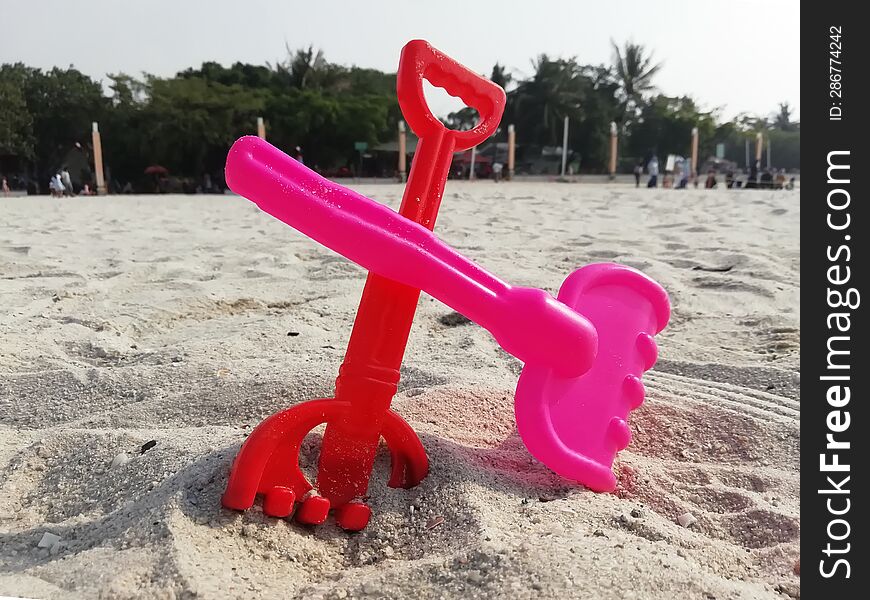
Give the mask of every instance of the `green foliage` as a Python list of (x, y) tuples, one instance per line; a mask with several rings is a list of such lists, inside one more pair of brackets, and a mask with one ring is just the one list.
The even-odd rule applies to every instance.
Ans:
[(508, 100), (504, 120), (515, 124), (522, 143), (540, 146), (559, 146), (562, 142), (565, 116), (569, 118), (569, 148), (585, 169), (604, 169), (609, 151), (610, 122), (619, 120), (622, 110), (617, 99), (619, 84), (610, 67), (581, 65), (575, 58), (554, 59), (542, 54), (532, 63), (536, 73), (530, 78), (520, 81), (515, 89), (508, 93)]
[(792, 110), (788, 102), (779, 103), (779, 111), (774, 116), (773, 121), (773, 125), (775, 128), (785, 132), (791, 132), (799, 130), (800, 123), (791, 120)]
[(513, 78), (511, 74), (506, 69), (506, 67), (498, 63), (496, 63), (493, 67), (490, 79), (499, 86), (506, 90)]
[[(23, 165), (31, 175), (46, 179), (77, 141), (88, 149), (91, 121), (99, 121), (103, 137), (104, 161), (116, 181), (141, 181), (145, 167), (157, 163), (179, 176), (217, 175), (222, 170), (228, 146), (239, 136), (255, 132), (256, 117), (265, 117), (269, 141), (288, 152), (301, 145), (307, 165), (325, 170), (355, 162), (354, 142), (366, 142), (371, 147), (394, 137), (400, 113), (396, 97), (396, 74), (329, 63), (321, 51), (310, 47), (288, 52), (285, 61), (265, 66), (236, 63), (228, 67), (210, 61), (166, 79), (147, 75), (139, 79), (122, 73), (108, 76), (108, 98), (100, 84), (72, 68), (43, 71), (20, 64), (0, 65), (0, 157), (5, 165)], [(569, 117), (569, 148), (584, 170), (606, 169), (611, 121), (620, 124), (620, 155), (640, 158), (652, 152), (688, 154), (692, 127), (700, 128), (702, 158), (715, 152), (715, 143), (725, 142), (729, 158), (743, 155), (743, 140), (762, 130), (771, 139), (774, 162), (785, 167), (799, 166), (800, 128), (786, 102), (769, 118), (745, 116), (717, 126), (715, 114), (700, 110), (692, 99), (652, 95), (654, 77), (661, 67), (641, 44), (613, 45), (614, 59), (612, 66), (583, 65), (575, 58), (536, 57), (530, 77), (515, 79), (504, 65), (495, 64), (491, 79), (508, 91), (504, 123), (515, 123), (519, 145), (534, 154), (543, 146), (561, 146), (564, 118)], [(476, 111), (466, 108), (447, 115), (446, 123), (457, 129), (468, 129), (476, 123)]]
[(32, 117), (27, 109), (25, 98), (20, 87), (5, 77), (0, 77), (0, 156), (19, 156), (25, 159), (33, 158), (35, 139), (34, 141)]
[(619, 122), (620, 108), (614, 101), (619, 84), (613, 79), (611, 69), (602, 66), (598, 67), (583, 67), (583, 75), (588, 81), (585, 97), (581, 102), (581, 119), (572, 125), (569, 135), (569, 145), (581, 161), (581, 165), (586, 169), (604, 169), (608, 163), (609, 156), (610, 122)]
[(462, 131), (471, 129), (477, 124), (479, 117), (477, 110), (467, 106), (457, 111), (449, 113), (445, 122), (446, 126), (453, 129)]
[[(791, 110), (787, 103), (781, 103), (779, 112), (770, 119), (755, 116), (741, 115), (731, 121), (718, 125), (715, 131), (713, 142), (725, 144), (725, 158), (734, 162), (742, 168), (746, 168), (746, 143), (749, 142), (750, 162), (754, 161), (755, 153), (756, 136), (759, 132), (764, 136), (765, 144), (770, 143), (773, 164), (777, 168), (800, 169), (800, 124), (791, 120)], [(761, 162), (766, 167), (766, 158)], [(762, 156), (766, 157), (766, 147)]]
[(265, 105), (263, 93), (246, 89), (238, 85), (226, 85), (195, 77), (162, 80), (151, 77), (149, 84), (149, 102), (145, 108), (145, 120), (154, 125), (141, 132), (145, 142), (172, 172), (197, 174), (219, 170), (225, 160), (225, 153), (219, 149), (226, 148), (238, 137), (249, 132)]
[(702, 141), (699, 150), (701, 157), (714, 153), (714, 136), (716, 129), (714, 115), (710, 112), (700, 111), (693, 100), (687, 97), (672, 97), (658, 95), (651, 98), (641, 108), (638, 121), (632, 128), (629, 144), (630, 151), (634, 156), (643, 157), (656, 154), (660, 157), (669, 154), (690, 155), (692, 128), (697, 127), (699, 131), (699, 137)]
[[(291, 86), (298, 89), (304, 89), (308, 87), (317, 87), (332, 78), (333, 72), (339, 66), (326, 64), (322, 50), (318, 50), (315, 54), (313, 47), (309, 45), (308, 49), (298, 49), (285, 63), (279, 64), (279, 72), (283, 72), (287, 77)], [(291, 52), (287, 47), (288, 55)]]
[(768, 132), (771, 147), (772, 161), (774, 165), (783, 168), (796, 169), (800, 169), (800, 133), (799, 129), (785, 131), (773, 129)]
[(337, 164), (346, 164), (353, 156), (353, 142), (366, 142), (372, 147), (396, 129), (389, 125), (390, 106), (395, 103), (395, 96), (385, 96), (373, 94), (349, 95), (335, 95), (316, 90), (292, 90), (283, 95), (270, 97), (265, 112), (269, 126), (269, 138), (278, 146), (289, 150), (298, 145), (303, 148), (306, 164), (320, 168), (327, 168)]
[(278, 75), (267, 67), (239, 63), (235, 63), (228, 69), (217, 63), (211, 62), (206, 62), (198, 69), (187, 69), (177, 75), (182, 78), (196, 78), (229, 86), (237, 85), (245, 88), (260, 89), (266, 88), (271, 89), (281, 84)]
[[(0, 114), (10, 113), (13, 119), (7, 127), (17, 132), (19, 152), (26, 158), (35, 158), (37, 171), (41, 173), (59, 167), (64, 156), (76, 142), (85, 144), (90, 140), (91, 122), (100, 119), (107, 105), (100, 85), (73, 68), (65, 69), (56, 68), (46, 72), (19, 64), (0, 66), (0, 108)], [(22, 98), (26, 109), (26, 117), (21, 106)]]
[(579, 120), (581, 116), (580, 105), (590, 85), (588, 80), (583, 76), (582, 67), (573, 59), (552, 59), (543, 53), (532, 63), (535, 71), (531, 78), (521, 81), (512, 93), (506, 112), (507, 121), (515, 123), (517, 130), (522, 132), (524, 142), (542, 145), (556, 145), (561, 142), (564, 117), (574, 120)]

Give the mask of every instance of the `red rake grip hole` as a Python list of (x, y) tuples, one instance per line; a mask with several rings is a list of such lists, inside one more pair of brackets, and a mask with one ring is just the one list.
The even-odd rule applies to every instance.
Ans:
[[(431, 84), (442, 88), (451, 96), (459, 98), (468, 106), (476, 109), (483, 119), (484, 115), (488, 116), (492, 114), (493, 100), (475, 88), (474, 82), (463, 76), (467, 73), (448, 72), (436, 65), (429, 65), (423, 74), (423, 78), (427, 79)], [(479, 79), (475, 74), (474, 79)]]
[[(411, 128), (421, 137), (448, 131), (455, 137), (457, 150), (465, 150), (487, 139), (495, 130), (503, 114), (505, 103), (505, 92), (500, 86), (470, 70), (422, 40), (413, 40), (403, 47), (397, 78), (397, 92), (402, 111)], [(467, 131), (448, 130), (430, 111), (423, 92), (423, 79), (428, 80), (432, 85), (443, 88), (450, 95), (458, 98), (479, 112), (480, 120), (476, 127)]]

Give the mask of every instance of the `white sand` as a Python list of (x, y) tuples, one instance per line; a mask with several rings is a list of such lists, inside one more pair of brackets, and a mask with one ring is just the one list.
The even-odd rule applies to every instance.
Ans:
[[(540, 286), (554, 292), (573, 268), (594, 261), (617, 261), (641, 268), (669, 290), (675, 314), (659, 341), (661, 361), (646, 377), (648, 400), (631, 418), (634, 440), (618, 461), (620, 486), (616, 495), (594, 494), (555, 476), (529, 456), (515, 433), (511, 399), (520, 365), (476, 325), (441, 323), (449, 309), (424, 295), (406, 356), (402, 388), (393, 406), (419, 431), (432, 461), (430, 477), (411, 491), (386, 488), (388, 456), (381, 456), (370, 489), (374, 518), (362, 534), (345, 534), (331, 522), (313, 529), (263, 516), (259, 508), (239, 514), (219, 508), (230, 462), (248, 431), (267, 415), (302, 400), (330, 396), (359, 297), (365, 272), (234, 197), (136, 197), (61, 200), (22, 198), (0, 201), (0, 593), (47, 598), (351, 598), (766, 598), (799, 597), (799, 579), (794, 572), (799, 546), (799, 197), (797, 192), (636, 190), (628, 185), (449, 183), (437, 229), (443, 238), (511, 283)], [(396, 185), (371, 185), (360, 190), (396, 208), (402, 190)], [(46, 531), (62, 538), (51, 548), (37, 547)], [(316, 435), (303, 456), (308, 465), (316, 460)], [(683, 528), (677, 518), (688, 511), (698, 522)], [(122, 451), (131, 462), (109, 467)], [(158, 443), (142, 455), (139, 448), (151, 439)]]

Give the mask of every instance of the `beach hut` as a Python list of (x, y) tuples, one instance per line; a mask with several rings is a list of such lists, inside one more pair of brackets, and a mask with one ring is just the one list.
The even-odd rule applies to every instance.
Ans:
[[(394, 139), (376, 146), (370, 149), (371, 158), (369, 160), (369, 164), (373, 166), (377, 173), (386, 176), (392, 176), (397, 175), (398, 169), (399, 141)], [(406, 154), (406, 164), (410, 166), (412, 158), (416, 150), (418, 139), (416, 135), (411, 131), (407, 131), (405, 148)]]

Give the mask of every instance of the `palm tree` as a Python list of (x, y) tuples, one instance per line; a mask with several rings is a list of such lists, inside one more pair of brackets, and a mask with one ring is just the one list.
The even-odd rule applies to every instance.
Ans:
[(736, 117), (736, 120), (740, 125), (744, 131), (755, 133), (759, 131), (764, 131), (770, 129), (771, 124), (768, 118), (759, 116), (742, 113)]
[(452, 129), (462, 131), (471, 129), (477, 124), (479, 117), (477, 110), (467, 106), (457, 111), (449, 113), (446, 120), (446, 125)]
[(773, 122), (774, 127), (783, 131), (792, 131), (797, 129), (796, 123), (791, 120), (792, 108), (788, 102), (779, 103), (779, 112), (774, 115)]
[(532, 62), (535, 72), (532, 77), (523, 81), (511, 92), (512, 110), (517, 126), (530, 133), (531, 138), (544, 145), (557, 144), (561, 138), (562, 124), (563, 118), (567, 116), (573, 120), (580, 118), (580, 105), (589, 87), (589, 79), (584, 76), (582, 68), (574, 59), (550, 59), (545, 53)]
[(512, 80), (512, 75), (506, 71), (506, 68), (498, 63), (496, 63), (493, 67), (490, 79), (499, 86), (506, 90), (507, 87)]
[(318, 71), (323, 69), (327, 64), (322, 50), (315, 51), (313, 46), (292, 51), (285, 42), (285, 47), (288, 55), (286, 59), (276, 65), (275, 70), (279, 73), (289, 82), (292, 87), (303, 89), (311, 86), (311, 79)]
[(622, 49), (612, 40), (611, 41), (614, 52), (614, 69), (619, 85), (625, 112), (629, 118), (635, 115), (637, 109), (644, 95), (654, 89), (652, 80), (662, 67), (662, 63), (653, 64), (652, 53), (648, 54), (644, 46), (630, 41), (626, 42)]

